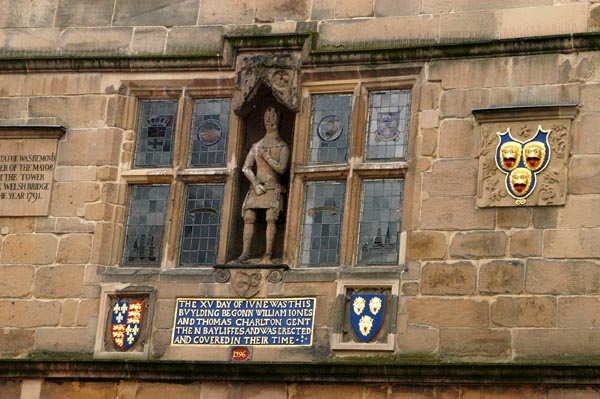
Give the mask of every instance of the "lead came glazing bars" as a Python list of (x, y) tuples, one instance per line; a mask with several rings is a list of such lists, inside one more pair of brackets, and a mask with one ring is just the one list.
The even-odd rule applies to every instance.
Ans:
[(352, 94), (320, 94), (312, 96), (311, 130), (309, 162), (314, 163), (324, 163), (347, 162), (348, 158), (348, 147), (351, 130)]
[(404, 185), (404, 179), (396, 179), (392, 180), (364, 180), (362, 186), (361, 211), (359, 225), (358, 264), (395, 264), (398, 260), (401, 225), (401, 208)]
[[(298, 259), (285, 259), (295, 266), (384, 265), (394, 264), (398, 262), (401, 227), (400, 213), (405, 170), (405, 165), (393, 170), (385, 165), (391, 161), (406, 161), (411, 93), (409, 89), (393, 89), (369, 82), (357, 86), (347, 83), (329, 89), (319, 88), (310, 97), (310, 106), (306, 110), (301, 140), (309, 146), (299, 153), (303, 160), (291, 160), (292, 167), (303, 164), (304, 195), (294, 207), (296, 214), (288, 219), (300, 224), (299, 235), (291, 240), (298, 251)], [(165, 260), (163, 267), (188, 267), (213, 265), (217, 260), (221, 230), (227, 231), (231, 220), (222, 220), (223, 215), (235, 215), (225, 197), (227, 154), (230, 137), (231, 98), (204, 98), (204, 92), (202, 98), (146, 99), (139, 101), (138, 122), (133, 168), (174, 168), (174, 174), (150, 174), (147, 180), (131, 179), (131, 194), (127, 217), (123, 261), (124, 265), (160, 266), (160, 249), (164, 244), (166, 209), (171, 206), (169, 217), (178, 224), (179, 233), (169, 234), (170, 245), (178, 249), (179, 255)], [(150, 211), (150, 200), (136, 195), (147, 188), (161, 187), (164, 204), (162, 209)], [(187, 115), (180, 116), (186, 137), (178, 137), (179, 146), (175, 152), (176, 120), (180, 101)], [(214, 168), (220, 176), (217, 180), (211, 175), (193, 168)], [(361, 200), (345, 203), (346, 189), (350, 190)], [(169, 186), (173, 187), (174, 206), (168, 204)], [(341, 230), (345, 211), (349, 211), (344, 222), (345, 230)], [(291, 182), (289, 188), (291, 193), (297, 183)], [(378, 173), (378, 165), (382, 165), (382, 174)], [(228, 252), (222, 243), (220, 250)], [(181, 213), (173, 216), (179, 208)]]
[(144, 100), (139, 103), (140, 108), (139, 113), (134, 168), (163, 167), (171, 167), (173, 160), (174, 135), (177, 111), (177, 101), (171, 100)]
[(341, 225), (343, 218), (345, 187), (345, 182), (327, 181), (319, 182), (305, 182), (306, 193), (303, 222), (303, 236), (301, 250), (301, 265), (337, 265), (339, 261), (339, 256), (341, 232)]
[(195, 184), (187, 186), (186, 195), (186, 202), (184, 212), (183, 228), (181, 240), (180, 266), (209, 265), (214, 264), (218, 247), (221, 218), (221, 212), (224, 189), (224, 184)]
[(367, 161), (386, 160), (405, 160), (407, 153), (407, 144), (408, 130), (410, 119), (410, 108), (411, 90), (392, 90), (390, 91), (377, 91), (369, 93), (368, 108), (368, 114), (366, 132), (366, 151), (365, 158)]
[(227, 144), (229, 135), (229, 121), (231, 105), (231, 99), (199, 99), (194, 101), (191, 132), (189, 166), (192, 167), (221, 167), (226, 165)]
[(169, 185), (131, 185), (127, 218), (125, 240), (123, 255), (123, 265), (131, 265), (159, 266), (160, 262), (169, 190)]

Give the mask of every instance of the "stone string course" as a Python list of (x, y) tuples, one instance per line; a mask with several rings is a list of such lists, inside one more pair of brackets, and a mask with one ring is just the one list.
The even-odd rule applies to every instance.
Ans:
[(227, 382), (216, 381), (196, 382), (185, 384), (174, 382), (139, 382), (126, 380), (101, 382), (71, 382), (63, 380), (46, 380), (27, 379), (0, 382), (3, 398), (19, 398), (21, 392), (31, 392), (40, 393), (40, 397), (52, 399), (64, 398), (67, 391), (73, 397), (84, 397), (92, 399), (118, 398), (129, 399), (159, 399), (169, 395), (184, 399), (193, 398), (207, 399), (218, 398), (245, 399), (263, 398), (284, 399), (310, 399), (314, 398), (331, 399), (361, 399), (365, 398), (390, 399), (478, 399), (482, 398), (497, 399), (598, 399), (600, 396), (595, 385), (572, 387), (537, 387), (513, 384), (503, 385), (494, 385), (484, 388), (472, 385), (437, 386), (433, 385), (409, 386), (399, 384), (303, 383), (256, 383), (250, 382), (233, 385)]
[(29, 54), (97, 54), (101, 53), (134, 55), (185, 54), (195, 52), (220, 53), (224, 35), (308, 32), (319, 33), (319, 48), (355, 48), (419, 43), (460, 42), (471, 40), (516, 38), (599, 31), (600, 25), (600, 5), (593, 1), (544, 0), (492, 1), (460, 0), (414, 0), (403, 2), (387, 0), (188, 0), (175, 2), (164, 0), (38, 0), (40, 1), (11, 3), (0, 17), (0, 55), (7, 56)]

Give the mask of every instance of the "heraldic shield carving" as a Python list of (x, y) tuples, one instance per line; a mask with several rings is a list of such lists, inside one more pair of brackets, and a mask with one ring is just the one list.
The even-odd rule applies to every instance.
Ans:
[(352, 294), (350, 301), (350, 323), (359, 340), (363, 342), (368, 342), (377, 334), (383, 323), (385, 303), (385, 294)]
[(476, 201), (478, 207), (553, 206), (566, 204), (567, 195), (567, 184), (572, 124), (578, 112), (577, 106), (572, 104), (563, 105), (523, 106), (473, 109), (473, 113), (478, 123), (480, 149), (478, 155), (477, 192)]
[(524, 205), (528, 196), (533, 192), (536, 186), (536, 175), (543, 170), (548, 164), (551, 154), (551, 150), (548, 143), (548, 136), (551, 132), (551, 130), (544, 131), (540, 125), (535, 136), (529, 140), (523, 142), (512, 137), (508, 128), (504, 133), (497, 132), (499, 140), (495, 158), (497, 167), (506, 174), (505, 183), (506, 190), (510, 196), (514, 198), (517, 205)]
[(144, 303), (140, 301), (135, 302), (119, 301), (112, 306), (111, 329), (111, 334), (113, 342), (120, 351), (126, 351), (134, 345), (139, 337), (141, 332)]

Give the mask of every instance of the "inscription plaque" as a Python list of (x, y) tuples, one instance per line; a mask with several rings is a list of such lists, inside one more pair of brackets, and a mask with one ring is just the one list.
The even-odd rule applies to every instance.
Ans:
[(303, 346), (312, 346), (313, 328), (316, 302), (315, 298), (236, 299), (215, 298), (205, 299), (181, 298), (177, 300), (175, 312), (172, 341), (172, 345), (234, 345)]
[[(34, 130), (38, 137), (32, 135), (31, 127), (24, 127), (25, 132), (21, 133), (28, 138), (20, 138), (16, 137), (20, 132), (16, 127), (9, 132), (1, 131), (0, 140), (0, 216), (48, 216), (50, 199), (56, 162), (57, 140), (59, 136), (55, 133), (42, 135), (40, 131)], [(49, 128), (55, 131), (64, 132), (56, 128)]]

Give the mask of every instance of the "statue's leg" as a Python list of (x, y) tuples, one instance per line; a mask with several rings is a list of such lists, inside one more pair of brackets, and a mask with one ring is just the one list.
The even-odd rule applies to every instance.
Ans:
[(244, 225), (243, 234), (243, 247), (242, 254), (239, 256), (238, 261), (243, 262), (247, 261), (250, 257), (250, 246), (254, 236), (254, 229), (256, 218), (256, 212), (250, 209), (246, 209), (243, 214)]
[(274, 241), (276, 233), (276, 226), (277, 218), (275, 210), (271, 208), (272, 209), (267, 209), (266, 214), (267, 227), (266, 230), (266, 248), (265, 253), (262, 259), (261, 258), (261, 263), (271, 263), (271, 259), (273, 250)]

